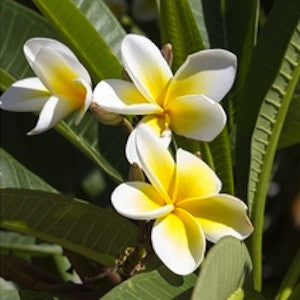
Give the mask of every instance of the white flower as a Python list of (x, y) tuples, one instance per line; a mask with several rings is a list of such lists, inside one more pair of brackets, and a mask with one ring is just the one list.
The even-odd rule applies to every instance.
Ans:
[(78, 124), (83, 117), (91, 102), (92, 98), (91, 80), (88, 73), (70, 49), (61, 43), (55, 40), (46, 38), (32, 38), (25, 43), (23, 50), (27, 60), (37, 77), (27, 78), (16, 82), (7, 90), (3, 94), (0, 99), (0, 107), (4, 110), (22, 112), (31, 112), (40, 111), (39, 119), (35, 128), (28, 133), (30, 135), (41, 133), (51, 128), (68, 115), (75, 110), (79, 110), (75, 123)]
[(138, 131), (135, 145), (137, 154), (142, 168), (148, 178), (150, 183), (135, 181), (123, 183), (116, 188), (111, 197), (114, 208), (122, 215), (137, 220), (155, 220), (151, 234), (151, 238), (154, 250), (163, 263), (176, 274), (185, 275), (194, 271), (202, 261), (206, 246), (205, 238), (214, 243), (223, 237), (229, 235), (241, 239), (245, 238), (254, 230), (246, 214), (247, 207), (240, 199), (227, 194), (220, 194), (221, 182), (212, 170), (199, 158), (185, 150), (179, 149), (176, 154), (176, 163), (167, 149), (163, 146), (155, 133), (145, 125), (141, 125)]
[[(129, 34), (123, 40), (121, 49), (124, 66), (133, 83), (117, 79), (105, 80), (99, 83), (94, 90), (93, 100), (109, 112), (131, 115), (147, 115), (140, 121), (151, 127), (158, 135), (163, 137), (167, 146), (171, 136), (168, 132), (173, 131), (179, 135), (198, 140), (211, 141), (220, 133), (226, 122), (226, 116), (224, 110), (218, 102), (227, 94), (233, 84), (236, 72), (236, 56), (228, 51), (217, 49), (200, 51), (189, 56), (185, 62), (178, 70), (174, 76), (169, 66), (163, 57), (159, 49), (148, 39), (140, 35)], [(131, 134), (127, 143), (126, 152), (130, 162), (138, 162), (134, 146), (137, 128)]]

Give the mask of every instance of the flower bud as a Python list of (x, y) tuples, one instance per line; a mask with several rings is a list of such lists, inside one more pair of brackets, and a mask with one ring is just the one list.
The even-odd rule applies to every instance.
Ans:
[(201, 159), (201, 153), (198, 149), (198, 151), (194, 152), (194, 155)]
[(161, 52), (163, 56), (169, 65), (170, 66), (172, 65), (173, 59), (173, 50), (172, 45), (168, 43), (169, 44), (164, 45), (162, 49), (161, 48)]
[(97, 104), (98, 103), (93, 102), (92, 103), (90, 106), (90, 110), (93, 115), (97, 118), (97, 120), (106, 125), (116, 126), (120, 125), (123, 121), (123, 117), (117, 114), (108, 112)]

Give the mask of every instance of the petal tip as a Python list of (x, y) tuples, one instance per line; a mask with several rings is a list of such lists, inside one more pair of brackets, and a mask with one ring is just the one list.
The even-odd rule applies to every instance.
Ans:
[(26, 133), (27, 136), (31, 136), (39, 134), (39, 132), (37, 132), (37, 131), (33, 129), (33, 130), (30, 131)]

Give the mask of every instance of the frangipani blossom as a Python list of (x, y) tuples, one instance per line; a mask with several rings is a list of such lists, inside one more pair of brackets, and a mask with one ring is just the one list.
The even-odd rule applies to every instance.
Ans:
[(39, 119), (35, 128), (28, 133), (30, 135), (41, 133), (51, 128), (68, 115), (75, 110), (79, 110), (75, 123), (77, 124), (80, 122), (91, 103), (92, 98), (91, 79), (87, 71), (78, 60), (72, 51), (67, 47), (61, 43), (55, 40), (46, 38), (32, 38), (25, 43), (23, 50), (27, 60), (37, 77), (26, 78), (16, 82), (0, 97), (0, 106), (3, 110), (22, 112), (31, 112), (40, 111)]
[(242, 201), (233, 196), (226, 194), (220, 194), (221, 182), (212, 170), (198, 157), (180, 148), (176, 154), (176, 164), (167, 149), (161, 145), (159, 138), (146, 125), (142, 125), (137, 133), (136, 150), (142, 168), (148, 178), (150, 183), (134, 181), (121, 184), (114, 191), (111, 197), (114, 208), (122, 215), (137, 220), (155, 220), (152, 230), (151, 237), (154, 250), (158, 256), (167, 267), (175, 273), (182, 275), (190, 274), (198, 267), (204, 256), (206, 245), (205, 239), (215, 243), (221, 238), (228, 235), (233, 236), (241, 240), (247, 237), (254, 230), (246, 214), (247, 207)]
[[(236, 72), (236, 56), (230, 52), (221, 49), (205, 50), (190, 55), (174, 76), (168, 64), (157, 47), (147, 38), (139, 35), (129, 34), (124, 38), (121, 48), (124, 66), (132, 81), (130, 82), (116, 79), (104, 80), (97, 85), (94, 91), (93, 100), (109, 112), (127, 115), (146, 115), (139, 124), (143, 123), (148, 125), (160, 136), (166, 137), (166, 145), (170, 140), (170, 130), (185, 137), (204, 141), (211, 141), (220, 133), (226, 122), (226, 116), (224, 110), (218, 103), (228, 92), (233, 84)], [(127, 143), (126, 152), (130, 162), (132, 163), (137, 161), (134, 145), (137, 130), (133, 130)]]

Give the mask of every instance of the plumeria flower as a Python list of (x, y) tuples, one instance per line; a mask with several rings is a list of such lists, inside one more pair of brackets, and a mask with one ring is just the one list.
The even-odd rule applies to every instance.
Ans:
[(123, 216), (137, 220), (155, 220), (152, 230), (151, 237), (154, 250), (157, 255), (168, 268), (178, 275), (185, 275), (191, 273), (198, 267), (203, 258), (206, 246), (206, 239), (215, 243), (222, 237), (230, 235), (242, 240), (252, 233), (253, 228), (246, 214), (247, 207), (242, 201), (233, 196), (226, 194), (220, 194), (221, 182), (212, 170), (198, 157), (180, 148), (176, 154), (176, 163), (167, 148), (162, 146), (159, 139), (146, 125), (142, 125), (136, 135), (142, 135), (136, 139), (136, 151), (139, 157), (142, 168), (150, 183), (135, 181), (123, 183), (116, 188), (111, 197), (114, 208)]
[(91, 79), (87, 71), (78, 60), (72, 51), (67, 47), (61, 43), (55, 40), (46, 38), (32, 38), (25, 43), (23, 50), (27, 60), (37, 77), (26, 78), (16, 82), (0, 97), (0, 106), (3, 110), (22, 112), (31, 112), (40, 111), (39, 119), (35, 128), (28, 133), (30, 135), (41, 133), (51, 128), (68, 115), (75, 110), (79, 110), (75, 122), (77, 125), (83, 117), (92, 100)]
[[(117, 79), (105, 80), (99, 83), (94, 90), (93, 100), (107, 111), (127, 115), (146, 115), (140, 122), (149, 126), (161, 136), (167, 146), (170, 140), (170, 130), (185, 137), (204, 141), (211, 141), (220, 133), (226, 122), (226, 116), (224, 110), (218, 102), (227, 94), (233, 84), (236, 72), (236, 56), (230, 52), (221, 49), (205, 50), (190, 55), (174, 76), (169, 66), (158, 48), (147, 38), (139, 35), (129, 34), (124, 38), (121, 48), (124, 66), (133, 83)], [(134, 130), (129, 137), (126, 149), (127, 155), (131, 163), (138, 161), (134, 145), (137, 130)]]

